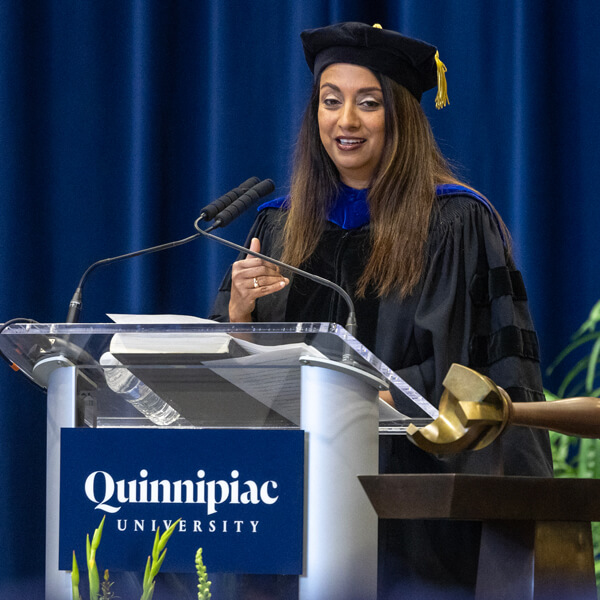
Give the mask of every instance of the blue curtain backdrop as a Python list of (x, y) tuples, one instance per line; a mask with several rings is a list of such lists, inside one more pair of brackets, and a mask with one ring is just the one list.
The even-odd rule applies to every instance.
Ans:
[[(448, 69), (450, 107), (436, 113), (431, 92), (422, 99), (444, 153), (456, 163), (462, 176), (491, 199), (512, 229), (518, 261), (526, 280), (546, 365), (554, 357), (600, 296), (600, 263), (596, 244), (600, 233), (600, 204), (597, 198), (600, 78), (597, 43), (600, 26), (600, 3), (595, 0), (554, 1), (408, 0), (237, 0), (0, 0), (0, 322), (19, 315), (43, 322), (62, 322), (80, 275), (94, 260), (191, 235), (200, 207), (252, 175), (274, 178), (280, 194), (285, 194), (295, 135), (311, 81), (298, 38), (300, 30), (343, 20), (375, 22), (436, 44)], [(0, 593), (19, 589), (22, 597), (42, 598), (44, 519), (45, 399), (6, 367), (0, 371), (1, 408), (0, 413), (0, 534), (4, 547), (0, 568)], [(103, 322), (106, 312), (164, 312), (206, 315), (221, 276), (234, 253), (202, 241), (157, 255), (133, 260), (96, 271), (85, 288), (82, 322)], [(242, 241), (253, 217), (249, 214), (227, 229), (228, 238)]]

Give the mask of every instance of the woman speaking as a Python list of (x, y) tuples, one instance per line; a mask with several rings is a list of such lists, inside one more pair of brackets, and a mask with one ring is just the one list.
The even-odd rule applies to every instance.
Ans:
[[(441, 396), (443, 378), (453, 362), (474, 368), (508, 391), (513, 401), (543, 401), (538, 348), (522, 280), (512, 260), (508, 231), (490, 201), (458, 180), (439, 150), (420, 102), (423, 93), (437, 86), (436, 107), (446, 105), (445, 69), (434, 46), (395, 32), (359, 23), (342, 23), (301, 33), (307, 63), (314, 76), (314, 86), (299, 133), (289, 196), (262, 205), (249, 237), (250, 248), (339, 283), (355, 299), (359, 340), (435, 405)], [(478, 548), (478, 525), (393, 521), (380, 523), (381, 597), (468, 598), (474, 587)], [(250, 255), (234, 263), (219, 291), (213, 317), (238, 322), (261, 321), (345, 321), (348, 309), (332, 290), (299, 277), (287, 277), (270, 264)], [(458, 472), (551, 475), (551, 459), (547, 433), (516, 427), (490, 448), (441, 460), (420, 450), (400, 436), (381, 439), (380, 471), (397, 473)], [(398, 392), (384, 398), (403, 412), (407, 401)]]

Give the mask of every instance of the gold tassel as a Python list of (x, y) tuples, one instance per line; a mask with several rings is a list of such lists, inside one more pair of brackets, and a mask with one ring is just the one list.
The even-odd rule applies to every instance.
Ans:
[(443, 62), (440, 60), (438, 51), (436, 51), (435, 58), (437, 69), (438, 91), (435, 100), (435, 105), (437, 109), (441, 109), (449, 104), (447, 89), (447, 83), (445, 74), (447, 69)]

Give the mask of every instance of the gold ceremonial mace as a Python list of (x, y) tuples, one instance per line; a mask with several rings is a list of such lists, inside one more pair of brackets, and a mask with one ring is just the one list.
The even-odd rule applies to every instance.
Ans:
[(450, 368), (443, 382), (444, 390), (439, 403), (439, 415), (432, 423), (420, 428), (410, 424), (407, 433), (412, 442), (422, 449), (435, 454), (453, 454), (466, 450), (475, 450), (483, 448), (495, 440), (510, 425), (525, 426), (551, 430), (579, 437), (600, 438), (600, 398), (582, 397), (546, 402), (523, 402), (513, 403), (507, 393), (488, 378), (471, 369), (454, 363)]

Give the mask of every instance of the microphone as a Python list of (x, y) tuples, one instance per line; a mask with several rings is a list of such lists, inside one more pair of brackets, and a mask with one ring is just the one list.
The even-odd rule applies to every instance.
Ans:
[[(106, 265), (126, 259), (172, 248), (188, 243), (200, 237), (202, 233), (198, 233), (183, 239), (136, 251), (113, 257), (100, 260), (92, 264), (83, 274), (69, 304), (69, 309), (65, 323), (78, 323), (80, 314), (82, 307), (82, 289), (90, 273), (98, 267)], [(210, 220), (233, 202), (238, 199), (240, 195), (252, 191), (260, 182), (258, 178), (252, 177), (241, 184), (223, 196), (222, 196), (202, 209), (201, 214), (197, 222), (201, 220)]]
[[(357, 328), (356, 313), (353, 301), (347, 292), (339, 285), (329, 280), (284, 263), (278, 260), (216, 236), (209, 232), (213, 229), (227, 225), (244, 210), (249, 207), (254, 200), (246, 204), (246, 200), (242, 198), (235, 202), (240, 202), (240, 204), (234, 208), (232, 203), (232, 209), (231, 213), (236, 212), (236, 214), (230, 218), (224, 217), (220, 220), (220, 213), (215, 219), (215, 224), (205, 231), (200, 228), (201, 217), (197, 219), (194, 224), (195, 229), (202, 235), (226, 246), (241, 252), (264, 260), (320, 284), (332, 289), (340, 295), (348, 306), (349, 314), (345, 325), (345, 329), (356, 338)], [(264, 183), (264, 189), (268, 188), (265, 182), (274, 183), (270, 180), (266, 180), (256, 186), (256, 188)], [(272, 188), (266, 194), (271, 192)]]
[(229, 192), (201, 209), (200, 219), (207, 221), (211, 221), (214, 217), (251, 188), (257, 185), (260, 181), (258, 177), (251, 177)]
[(209, 232), (217, 228), (226, 226), (246, 210), (259, 199), (271, 193), (275, 188), (274, 182), (270, 179), (265, 179), (255, 185), (230, 204), (229, 206), (216, 215), (214, 223), (208, 229)]
[(151, 253), (171, 248), (188, 243), (200, 237), (198, 233), (186, 238), (179, 240), (117, 256), (100, 260), (92, 264), (84, 273), (81, 278), (73, 296), (69, 304), (69, 309), (65, 323), (78, 323), (82, 305), (82, 291), (84, 283), (91, 272), (98, 267), (106, 265), (126, 259)]

